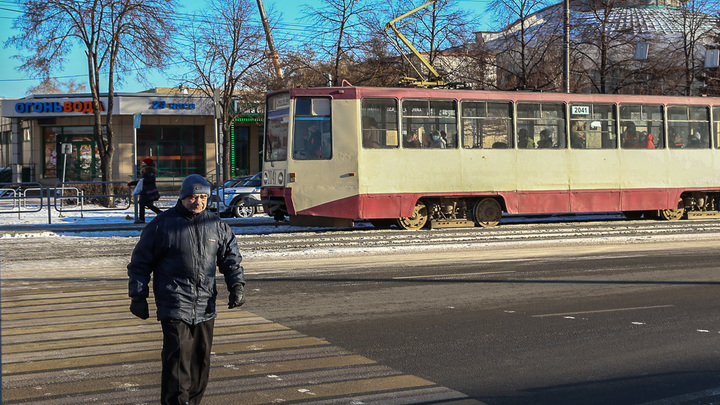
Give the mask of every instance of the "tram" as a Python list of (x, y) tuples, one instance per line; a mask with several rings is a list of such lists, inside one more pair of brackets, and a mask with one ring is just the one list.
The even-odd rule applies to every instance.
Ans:
[(380, 227), (396, 226), (407, 229), (498, 225), (503, 213), (522, 214), (624, 212), (629, 218), (656, 217), (668, 220), (720, 216), (720, 98), (512, 92), (410, 88), (351, 87), (299, 88), (271, 92), (267, 96), (261, 194), (267, 212), (278, 219), (288, 216), (293, 225), (351, 226), (354, 220), (365, 219)]

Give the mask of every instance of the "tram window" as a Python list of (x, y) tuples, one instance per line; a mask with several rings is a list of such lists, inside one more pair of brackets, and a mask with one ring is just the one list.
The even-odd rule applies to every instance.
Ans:
[(512, 139), (512, 104), (508, 102), (503, 103), (499, 102), (489, 102), (465, 101), (461, 103), (462, 121), (463, 148), (508, 148), (513, 146)]
[(361, 106), (361, 116), (362, 146), (365, 148), (396, 148), (399, 146), (398, 135), (398, 125), (397, 102), (395, 99), (363, 99)]
[(663, 149), (664, 145), (663, 107), (655, 105), (627, 104), (620, 105), (620, 141), (623, 149)]
[(670, 137), (669, 144), (671, 148), (702, 149), (710, 148), (709, 125), (709, 108), (701, 106), (670, 106), (667, 108), (668, 114), (668, 125), (670, 133)]
[[(457, 103), (453, 100), (402, 100), (402, 114), (403, 148), (457, 148), (458, 144), (457, 137), (457, 114), (456, 107)], [(414, 139), (415, 134), (417, 135), (417, 143)]]
[(517, 142), (518, 148), (567, 148), (565, 132), (565, 119), (564, 104), (560, 103), (519, 103), (516, 105), (517, 113)]
[(579, 103), (570, 105), (570, 141), (572, 149), (613, 149), (617, 148), (617, 138), (615, 128), (615, 110), (614, 105), (608, 104)]
[(292, 154), (293, 158), (300, 160), (326, 160), (331, 158), (332, 154), (332, 145), (330, 111), (330, 100), (326, 98), (320, 98), (300, 97), (296, 99), (293, 141), (293, 150)]

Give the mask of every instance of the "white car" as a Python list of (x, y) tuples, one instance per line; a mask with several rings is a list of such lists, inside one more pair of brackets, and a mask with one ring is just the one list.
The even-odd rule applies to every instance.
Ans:
[(217, 194), (221, 202), (220, 209), (225, 215), (242, 218), (249, 217), (263, 211), (262, 205), (256, 203), (260, 200), (261, 172), (251, 176), (247, 176), (230, 180), (217, 190)]

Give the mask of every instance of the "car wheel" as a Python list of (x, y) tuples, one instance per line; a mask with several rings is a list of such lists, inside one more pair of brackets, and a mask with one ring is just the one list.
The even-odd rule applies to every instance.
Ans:
[(250, 217), (255, 214), (255, 206), (246, 206), (244, 200), (239, 200), (232, 203), (232, 213), (234, 217), (243, 218)]

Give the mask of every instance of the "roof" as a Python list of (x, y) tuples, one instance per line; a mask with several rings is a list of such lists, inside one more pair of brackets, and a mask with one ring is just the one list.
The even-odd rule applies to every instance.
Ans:
[[(612, 10), (608, 19), (612, 23), (610, 31), (621, 31), (630, 30), (636, 34), (646, 34), (650, 35), (657, 34), (661, 36), (686, 32), (688, 28), (683, 28), (683, 18), (686, 21), (690, 19), (701, 24), (697, 32), (704, 33), (713, 30), (719, 18), (707, 14), (695, 12), (688, 17), (681, 8), (653, 5), (632, 5), (624, 7), (617, 7)], [(530, 29), (541, 26), (550, 21), (556, 20), (558, 24), (562, 24), (562, 17), (563, 2), (545, 8), (529, 16), (524, 20), (530, 25)], [(582, 6), (575, 8), (583, 11), (573, 11), (574, 4), (571, 4), (570, 25), (589, 24), (599, 21), (593, 12)], [(520, 23), (519, 19), (498, 32), (483, 31), (476, 33), (486, 42), (490, 42), (516, 30)]]

